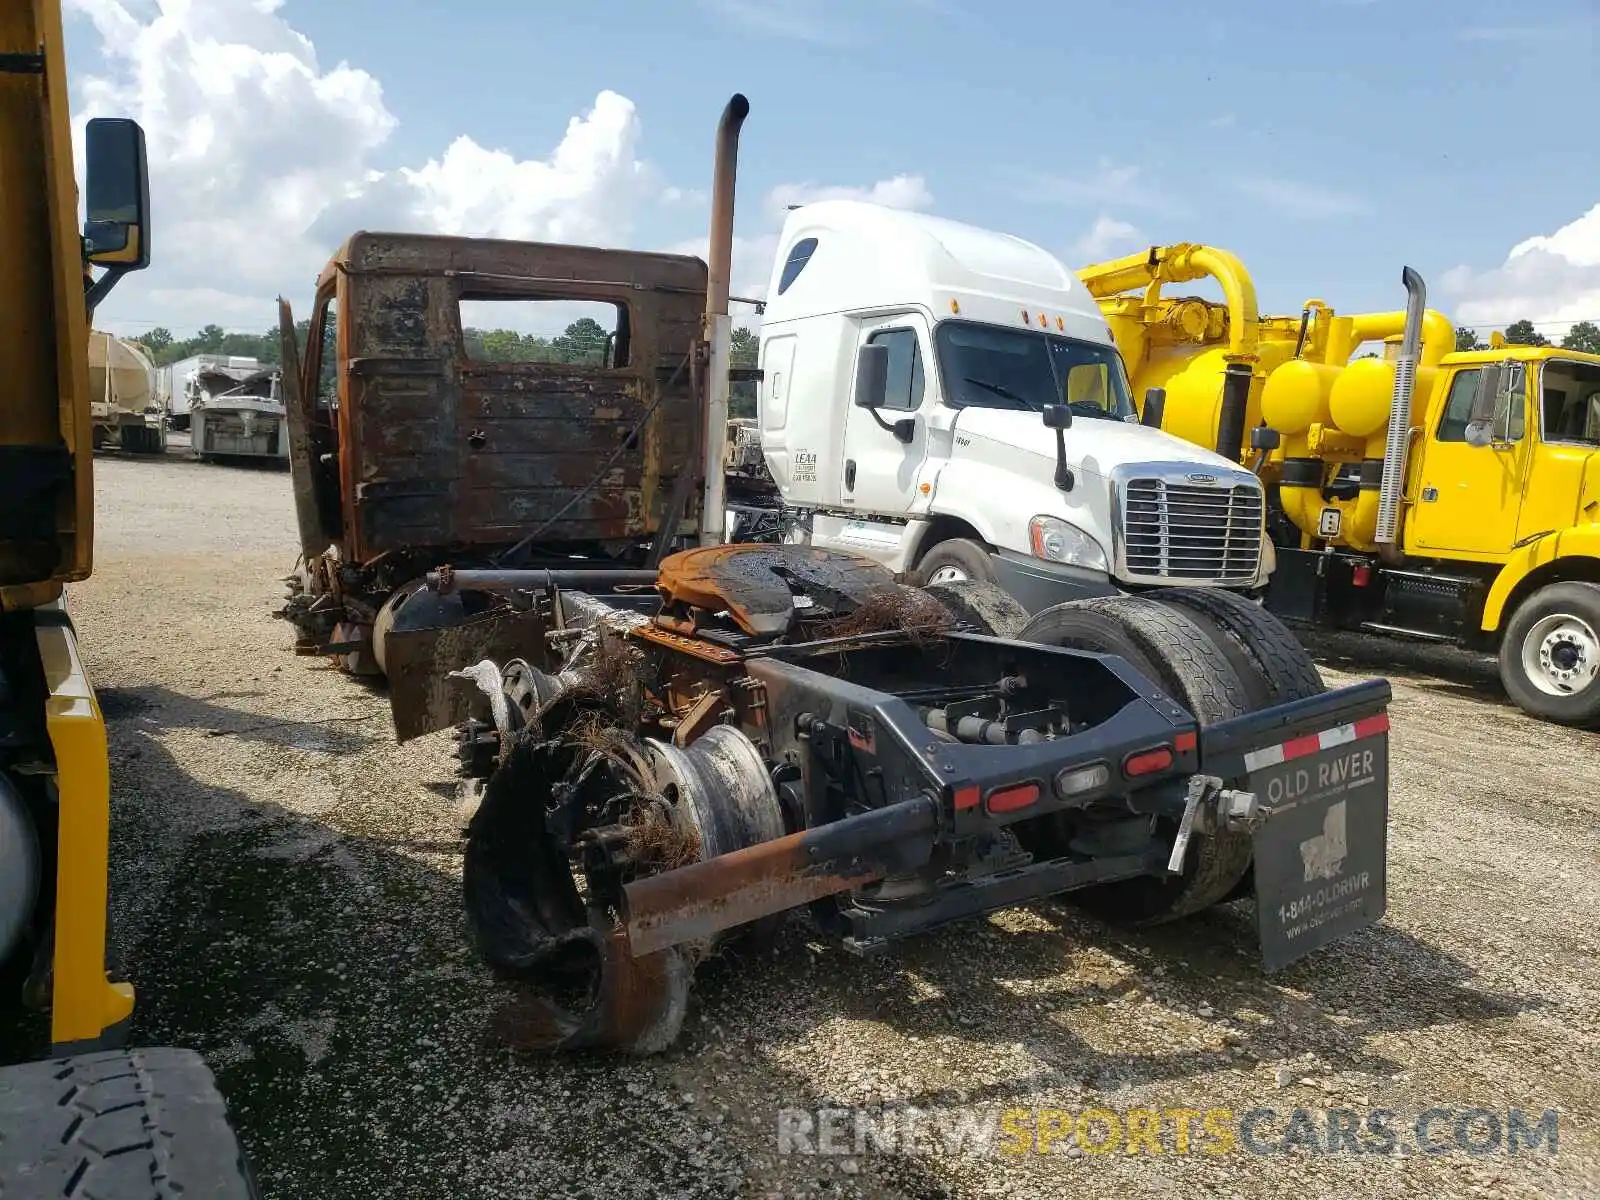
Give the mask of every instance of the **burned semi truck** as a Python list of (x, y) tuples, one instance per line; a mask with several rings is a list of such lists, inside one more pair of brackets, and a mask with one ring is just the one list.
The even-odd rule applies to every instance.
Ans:
[[(386, 674), (399, 738), (452, 728), (469, 805), (463, 895), (480, 953), (518, 989), (506, 1035), (528, 1046), (660, 1051), (678, 1036), (696, 963), (722, 946), (765, 937), (797, 911), (860, 954), (951, 921), (1054, 896), (1069, 896), (1111, 923), (1168, 922), (1253, 895), (1264, 962), (1272, 970), (1375, 922), (1385, 910), (1389, 684), (1375, 680), (1328, 692), (1305, 652), (1272, 616), (1234, 592), (1186, 587), (1065, 602), (1029, 615), (992, 582), (904, 584), (886, 566), (837, 547), (723, 543), (729, 345), (728, 292), (737, 137), (749, 106), (735, 96), (720, 123), (709, 260), (541, 244), (357, 234), (322, 277), (303, 364), (286, 305), (282, 313), (301, 560), (286, 609), (304, 649)], [(616, 325), (589, 361), (482, 361), (468, 338), (462, 305), (505, 297), (615, 304)]]

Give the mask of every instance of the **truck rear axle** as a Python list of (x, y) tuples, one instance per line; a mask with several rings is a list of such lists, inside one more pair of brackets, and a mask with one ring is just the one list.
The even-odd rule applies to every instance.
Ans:
[[(688, 551), (662, 563), (654, 618), (566, 592), (554, 608), (572, 622), (526, 659), (454, 672), (474, 681), (490, 717), (462, 731), (465, 774), (479, 777), (481, 796), (469, 827), (465, 869), (466, 900), (477, 944), (494, 967), (530, 988), (506, 1034), (526, 1046), (659, 1051), (677, 1036), (695, 963), (733, 942), (769, 936), (790, 911), (803, 908), (849, 949), (864, 953), (951, 921), (1071, 890), (1141, 920), (1203, 908), (1248, 887), (1250, 839), (1267, 819), (1239, 745), (1271, 740), (1268, 730), (1336, 725), (1383, 708), (1386, 685), (1371, 685), (1259, 711), (1207, 762), (1212, 733), (1150, 677), (1114, 656), (973, 633), (928, 593), (895, 583), (883, 567), (853, 556), (795, 546), (731, 546)], [(1382, 914), (1381, 823), (1377, 881), (1343, 920), (1297, 946), (1299, 954)], [(1139, 880), (1161, 885), (1154, 906), (1146, 893), (1119, 900)]]

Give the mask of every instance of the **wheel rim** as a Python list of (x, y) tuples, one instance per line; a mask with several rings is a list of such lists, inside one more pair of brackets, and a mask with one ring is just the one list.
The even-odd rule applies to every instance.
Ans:
[(931, 575), (928, 581), (931, 584), (944, 584), (969, 581), (970, 577), (962, 568), (954, 565), (944, 565), (936, 569)]
[(1592, 626), (1581, 618), (1569, 614), (1557, 613), (1543, 617), (1530, 628), (1522, 647), (1522, 666), (1525, 677), (1544, 694), (1560, 697), (1577, 695), (1593, 685), (1600, 671), (1600, 640)]

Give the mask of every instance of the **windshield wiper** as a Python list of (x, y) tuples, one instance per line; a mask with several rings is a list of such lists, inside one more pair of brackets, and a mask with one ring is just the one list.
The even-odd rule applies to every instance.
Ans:
[(1019, 404), (1030, 410), (1034, 407), (1027, 399), (1003, 385), (983, 379), (967, 376), (964, 381)]

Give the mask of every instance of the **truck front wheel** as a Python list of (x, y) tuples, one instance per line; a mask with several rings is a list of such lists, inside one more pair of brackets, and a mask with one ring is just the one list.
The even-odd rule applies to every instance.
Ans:
[(1555, 723), (1589, 729), (1600, 728), (1600, 584), (1572, 580), (1545, 586), (1524, 600), (1508, 622), (1499, 653), (1500, 676), (1510, 698), (1525, 712)]
[(944, 584), (970, 581), (996, 583), (996, 576), (991, 557), (985, 547), (970, 539), (956, 538), (938, 543), (923, 556), (917, 567), (916, 580), (922, 584)]

